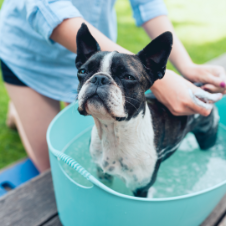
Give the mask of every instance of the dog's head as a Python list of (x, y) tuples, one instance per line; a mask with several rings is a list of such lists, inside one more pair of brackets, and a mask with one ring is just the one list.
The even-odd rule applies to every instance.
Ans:
[(155, 39), (136, 55), (123, 54), (116, 51), (114, 52), (101, 51), (98, 43), (90, 33), (86, 25), (83, 23), (77, 34), (77, 51), (76, 66), (78, 70), (78, 76), (79, 82), (78, 90), (79, 112), (84, 115), (91, 115), (98, 118), (118, 120), (128, 120), (138, 115), (140, 112), (145, 110), (145, 91), (149, 89), (157, 79), (162, 79), (165, 73), (167, 60), (170, 54), (172, 46), (172, 35), (169, 31), (162, 34)]

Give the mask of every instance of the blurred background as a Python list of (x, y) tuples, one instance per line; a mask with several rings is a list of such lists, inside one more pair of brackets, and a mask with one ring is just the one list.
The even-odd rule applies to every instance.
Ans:
[[(169, 17), (173, 24), (176, 32), (178, 36), (184, 45), (194, 62), (201, 64), (206, 62), (226, 52), (226, 10), (226, 0), (165, 0), (164, 1), (168, 9)], [(3, 85), (2, 79), (0, 77), (0, 169), (15, 161), (20, 159), (26, 156), (26, 154), (17, 132), (7, 128), (5, 124), (9, 98)], [(146, 44), (150, 42), (149, 38), (141, 28), (136, 27), (132, 16), (132, 12), (130, 7), (129, 0), (117, 0), (116, 5), (116, 10), (118, 18), (118, 44), (135, 53), (142, 49)], [(174, 70), (173, 66), (169, 63), (167, 68)], [(0, 0), (0, 7), (1, 7), (3, 0)]]

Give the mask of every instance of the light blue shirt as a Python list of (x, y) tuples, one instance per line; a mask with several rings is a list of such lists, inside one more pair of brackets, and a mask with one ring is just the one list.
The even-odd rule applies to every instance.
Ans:
[[(76, 17), (82, 17), (113, 41), (116, 42), (117, 34), (116, 16), (114, 8), (115, 0), (5, 0), (0, 13), (0, 57), (23, 82), (41, 94), (54, 99), (71, 102), (75, 100), (78, 82), (76, 74), (75, 61), (76, 54), (71, 52), (59, 44), (50, 40), (50, 36), (54, 28), (61, 23), (64, 19)], [(151, 19), (160, 15), (166, 15), (167, 11), (165, 6), (163, 0), (130, 0), (133, 11), (133, 16), (138, 26)]]

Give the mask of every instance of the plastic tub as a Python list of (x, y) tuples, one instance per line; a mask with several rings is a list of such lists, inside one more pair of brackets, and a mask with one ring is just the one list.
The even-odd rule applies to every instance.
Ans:
[[(211, 212), (226, 192), (226, 181), (208, 189), (188, 195), (186, 195), (170, 198), (148, 199), (138, 198), (121, 194), (109, 188), (100, 182), (71, 158), (65, 155), (62, 151), (74, 138), (93, 125), (93, 121), (92, 117), (85, 117), (80, 115), (77, 111), (77, 102), (66, 108), (56, 116), (48, 128), (47, 137), (55, 195), (58, 210), (61, 221), (64, 226), (117, 226), (144, 226), (148, 225), (159, 226), (199, 226)], [(90, 186), (85, 186), (73, 180), (65, 172), (59, 163), (60, 159), (71, 166), (93, 184)], [(226, 97), (216, 104), (219, 110), (221, 124), (226, 125), (226, 117), (224, 116), (226, 108)]]

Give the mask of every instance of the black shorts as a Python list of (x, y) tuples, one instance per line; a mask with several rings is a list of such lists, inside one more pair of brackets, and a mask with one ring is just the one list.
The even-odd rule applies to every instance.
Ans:
[(28, 86), (18, 78), (8, 67), (2, 60), (0, 61), (1, 63), (2, 76), (4, 81), (5, 82), (9, 84), (20, 86)]

